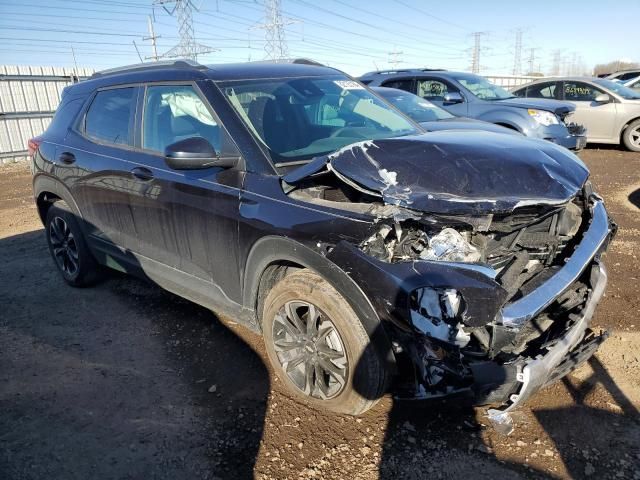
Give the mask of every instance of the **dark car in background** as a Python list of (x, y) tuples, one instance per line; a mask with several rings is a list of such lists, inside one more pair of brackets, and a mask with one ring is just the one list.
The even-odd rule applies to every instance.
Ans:
[[(214, 65), (177, 62), (136, 66), (103, 72), (65, 89), (54, 120), (43, 135), (30, 141), (35, 199), (53, 259), (64, 280), (73, 287), (94, 284), (104, 266), (144, 277), (168, 290), (248, 326), (263, 336), (268, 357), (278, 375), (294, 394), (311, 404), (341, 413), (359, 414), (371, 407), (392, 384), (396, 396), (413, 399), (430, 399), (454, 396), (515, 408), (539, 389), (589, 358), (605, 337), (588, 327), (608, 276), (600, 259), (614, 230), (601, 198), (592, 191), (586, 166), (568, 150), (548, 142), (511, 135), (445, 131), (428, 133), (347, 75), (335, 69), (298, 62)], [(223, 368), (233, 368), (233, 357)]]
[(453, 115), (472, 118), (514, 129), (528, 137), (544, 139), (573, 150), (580, 150), (587, 144), (584, 130), (581, 126), (571, 123), (571, 114), (576, 108), (569, 103), (551, 100), (518, 98), (501, 87), (492, 84), (483, 77), (469, 73), (422, 69), (369, 72), (358, 79), (370, 87), (379, 86), (397, 88), (413, 93), (441, 107)]
[(477, 130), (498, 133), (514, 134), (518, 135), (519, 133), (511, 129), (494, 124), (464, 117), (455, 116), (425, 99), (413, 94), (400, 89), (385, 87), (371, 87), (372, 91), (380, 96), (418, 123), (427, 131), (454, 130)]

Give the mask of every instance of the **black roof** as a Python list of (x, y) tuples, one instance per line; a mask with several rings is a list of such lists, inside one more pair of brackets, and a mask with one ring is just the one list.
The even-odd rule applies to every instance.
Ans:
[(137, 64), (98, 72), (93, 75), (86, 81), (73, 85), (73, 90), (77, 92), (92, 90), (106, 86), (155, 81), (173, 81), (210, 79), (216, 81), (248, 79), (276, 78), (335, 75), (341, 71), (309, 60), (299, 59), (291, 61), (267, 62), (254, 62), (212, 65), (203, 65), (187, 60), (180, 60), (173, 62), (158, 62)]

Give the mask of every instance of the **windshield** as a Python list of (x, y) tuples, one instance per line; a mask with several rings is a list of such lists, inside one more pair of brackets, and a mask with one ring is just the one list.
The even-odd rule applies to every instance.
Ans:
[(453, 75), (454, 78), (472, 93), (472, 94), (480, 99), (490, 101), (503, 99), (514, 98), (514, 95), (503, 88), (491, 83), (486, 79), (477, 75), (465, 74)]
[(340, 75), (327, 77), (289, 78), (262, 80), (246, 80), (226, 82), (218, 84), (231, 104), (257, 138), (268, 148), (274, 162), (278, 165), (309, 160), (316, 156), (330, 153), (355, 142), (408, 135), (418, 133), (418, 129), (406, 118), (395, 111), (357, 82)]
[(595, 79), (592, 81), (596, 84), (606, 88), (610, 90), (625, 99), (630, 100), (640, 99), (640, 93), (619, 83), (606, 79)]
[(377, 89), (373, 88), (374, 92), (380, 95), (405, 114), (418, 123), (423, 122), (437, 121), (445, 119), (454, 118), (454, 116), (443, 109), (424, 99), (416, 95), (409, 93), (393, 89)]

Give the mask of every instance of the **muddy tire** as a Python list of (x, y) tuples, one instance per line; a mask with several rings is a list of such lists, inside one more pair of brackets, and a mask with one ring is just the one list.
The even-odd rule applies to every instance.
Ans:
[(384, 363), (371, 344), (370, 339), (361, 322), (346, 300), (326, 281), (317, 274), (308, 270), (301, 270), (285, 277), (270, 291), (264, 303), (263, 316), (263, 330), (267, 353), (278, 376), (298, 398), (316, 407), (343, 414), (358, 415), (371, 408), (384, 393), (386, 382), (386, 375)]
[(82, 287), (95, 284), (102, 277), (102, 270), (88, 248), (77, 218), (64, 202), (57, 202), (48, 209), (45, 221), (45, 233), (50, 252), (55, 264), (67, 284), (76, 287)]
[(631, 151), (640, 152), (640, 118), (630, 123), (623, 133), (622, 138), (624, 144), (627, 149)]

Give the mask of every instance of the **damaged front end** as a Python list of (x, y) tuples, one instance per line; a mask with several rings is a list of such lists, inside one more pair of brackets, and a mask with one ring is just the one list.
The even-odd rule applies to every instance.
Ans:
[[(599, 258), (615, 230), (600, 198), (591, 191), (585, 167), (556, 147), (522, 148), (518, 140), (503, 139), (522, 155), (510, 163), (514, 151), (492, 150), (493, 159), (485, 148), (472, 160), (472, 151), (449, 142), (449, 135), (428, 142), (423, 139), (397, 139), (353, 145), (320, 161), (315, 161), (284, 177), (285, 189), (292, 197), (331, 206), (345, 202), (347, 209), (372, 215), (371, 232), (358, 244), (340, 241), (326, 255), (358, 284), (380, 315), (400, 368), (395, 393), (402, 398), (427, 399), (457, 394), (471, 397), (476, 404), (503, 403), (509, 411), (538, 389), (564, 375), (591, 356), (605, 337), (589, 330), (590, 319), (606, 283), (606, 271)], [(406, 155), (403, 163), (388, 161), (394, 151)]]

